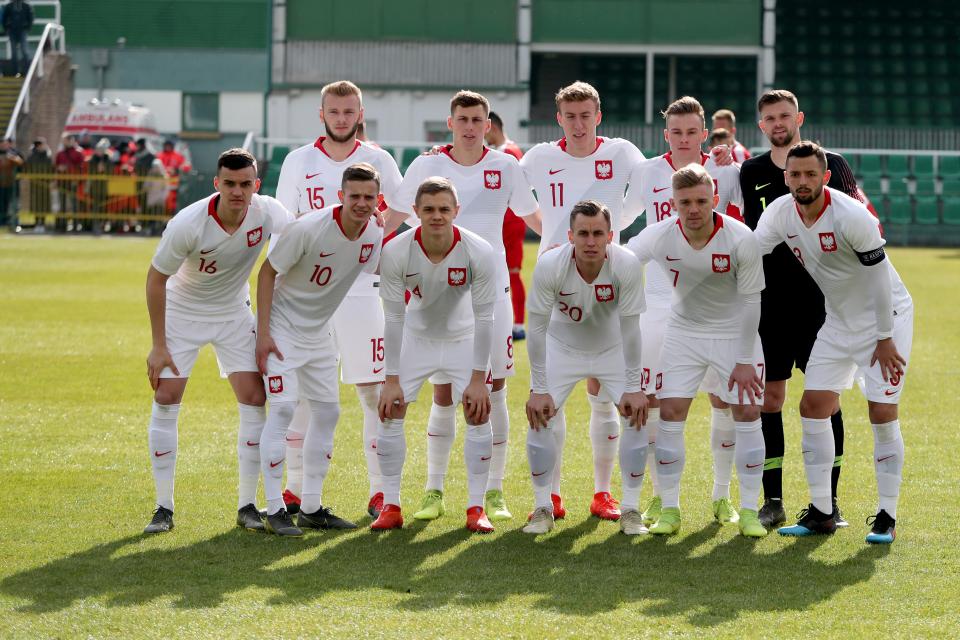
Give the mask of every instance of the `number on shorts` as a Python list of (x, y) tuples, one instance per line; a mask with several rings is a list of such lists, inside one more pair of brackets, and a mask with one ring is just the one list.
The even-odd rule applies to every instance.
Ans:
[(329, 283), (332, 276), (332, 268), (328, 266), (316, 265), (310, 280), (319, 286), (324, 286)]
[(371, 338), (370, 341), (372, 345), (372, 359), (374, 363), (381, 362), (384, 360), (384, 348), (383, 344), (384, 338)]
[(513, 359), (513, 340), (512, 335), (507, 337), (507, 357)]

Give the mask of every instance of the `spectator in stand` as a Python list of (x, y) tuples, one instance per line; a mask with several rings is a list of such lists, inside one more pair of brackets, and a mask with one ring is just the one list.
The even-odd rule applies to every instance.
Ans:
[[(504, 218), (503, 229), (503, 236), (510, 279), (510, 285), (514, 316), (513, 333), (513, 340), (525, 340), (524, 320), (525, 314), (525, 291), (521, 276), (523, 253), (523, 243), (526, 232), (526, 224), (508, 208)], [(498, 114), (492, 111), (489, 115), (491, 126), (485, 137), (485, 141), (491, 148), (511, 155), (519, 160), (522, 156), (522, 152), (518, 145), (507, 137), (504, 131), (503, 122)]]
[(45, 232), (45, 215), (51, 212), (51, 178), (54, 173), (54, 165), (52, 155), (45, 138), (39, 137), (34, 140), (32, 149), (23, 166), (24, 173), (31, 175), (29, 186), (28, 211), (36, 216), (34, 232)]
[(27, 39), (34, 20), (34, 12), (29, 3), (23, 0), (12, 0), (2, 7), (0, 14), (0, 23), (10, 40), (12, 67), (13, 73), (19, 76), (27, 73), (32, 57), (29, 48)]
[[(87, 188), (89, 212), (96, 214), (102, 214), (107, 211), (108, 191), (108, 177), (115, 173), (115, 164), (112, 157), (111, 144), (108, 138), (102, 138), (95, 146), (91, 155), (86, 162), (86, 172), (90, 177)], [(111, 223), (107, 222), (103, 225), (105, 231), (109, 231)]]
[(15, 192), (16, 187), (17, 171), (24, 164), (24, 160), (20, 154), (12, 145), (11, 139), (2, 139), (0, 143), (0, 227), (7, 223), (10, 204)]
[[(167, 192), (166, 172), (161, 161), (151, 151), (145, 138), (141, 138), (136, 141), (136, 152), (133, 158), (133, 171), (135, 175), (146, 179), (139, 181), (139, 213), (153, 216), (162, 214)], [(162, 227), (157, 219), (150, 219), (148, 227), (154, 231)]]
[(734, 162), (738, 164), (742, 163), (751, 156), (748, 150), (740, 142), (736, 141), (736, 121), (734, 112), (728, 109), (720, 109), (712, 115), (712, 125), (714, 130), (722, 128), (727, 130), (730, 134), (732, 140), (731, 147), (731, 151)]
[(158, 158), (162, 164), (168, 177), (168, 183), (169, 189), (166, 200), (166, 212), (171, 216), (178, 210), (177, 205), (179, 183), (181, 174), (189, 172), (192, 168), (189, 163), (183, 155), (176, 151), (174, 142), (171, 140), (166, 140), (163, 145), (163, 150), (158, 154)]
[(60, 197), (60, 210), (61, 216), (57, 218), (56, 226), (58, 230), (64, 230), (66, 225), (66, 216), (79, 211), (78, 204), (78, 197), (79, 175), (83, 172), (85, 165), (85, 159), (74, 135), (66, 134), (63, 138), (62, 148), (57, 154), (55, 160), (55, 169), (57, 174), (63, 175), (66, 179), (58, 181), (57, 186)]

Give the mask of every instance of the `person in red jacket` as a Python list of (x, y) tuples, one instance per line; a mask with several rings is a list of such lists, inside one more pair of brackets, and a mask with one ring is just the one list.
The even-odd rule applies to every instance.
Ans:
[[(525, 340), (524, 320), (526, 295), (521, 276), (523, 253), (523, 246), (526, 230), (526, 224), (508, 208), (503, 225), (503, 237), (510, 278), (511, 295), (514, 313), (513, 340)], [(490, 129), (485, 135), (485, 141), (492, 148), (514, 156), (519, 160), (522, 156), (522, 151), (518, 145), (507, 137), (503, 128), (503, 120), (492, 110), (489, 115), (491, 123)]]
[(166, 140), (163, 145), (163, 149), (157, 156), (166, 170), (169, 178), (169, 189), (166, 200), (166, 207), (167, 213), (171, 215), (177, 211), (177, 203), (179, 182), (181, 173), (188, 173), (192, 168), (188, 160), (180, 153), (175, 150), (175, 146), (173, 140)]

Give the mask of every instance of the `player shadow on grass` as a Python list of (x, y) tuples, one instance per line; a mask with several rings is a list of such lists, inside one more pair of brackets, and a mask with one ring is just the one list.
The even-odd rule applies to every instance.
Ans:
[[(624, 607), (637, 609), (644, 615), (658, 617), (684, 616), (691, 625), (708, 628), (736, 618), (743, 612), (802, 611), (830, 598), (843, 589), (869, 580), (890, 547), (864, 547), (838, 563), (828, 563), (811, 557), (821, 545), (832, 543), (826, 536), (788, 542), (774, 553), (763, 553), (764, 541), (751, 541), (739, 536), (718, 541), (719, 527), (712, 524), (676, 540), (650, 536), (636, 540), (622, 535), (610, 526), (610, 535), (581, 549), (574, 549), (577, 540), (602, 524), (593, 518), (538, 540), (517, 530), (491, 540), (468, 546), (464, 551), (435, 570), (424, 572), (413, 581), (411, 593), (416, 594), (398, 606), (413, 610), (427, 610), (447, 604), (482, 607), (496, 604), (513, 595), (541, 595), (536, 607), (552, 612), (587, 616)], [(471, 580), (469, 576), (490, 575), (490, 580)]]

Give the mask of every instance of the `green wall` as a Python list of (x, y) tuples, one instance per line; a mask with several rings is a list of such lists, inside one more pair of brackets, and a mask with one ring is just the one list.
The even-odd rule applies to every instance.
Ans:
[(355, 3), (332, 0), (287, 0), (287, 40), (373, 40), (377, 39), (427, 41), (455, 41), (511, 43), (516, 41), (516, 0), (486, 0), (482, 2), (451, 2), (447, 0), (370, 0)]

